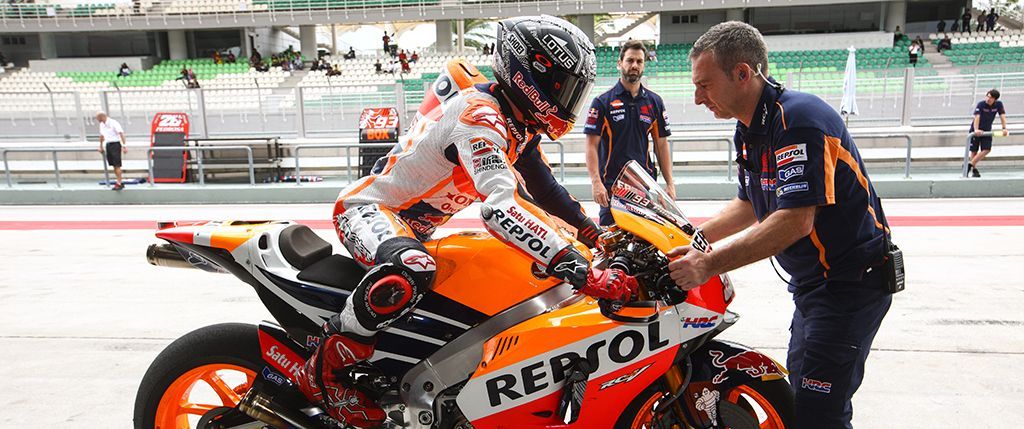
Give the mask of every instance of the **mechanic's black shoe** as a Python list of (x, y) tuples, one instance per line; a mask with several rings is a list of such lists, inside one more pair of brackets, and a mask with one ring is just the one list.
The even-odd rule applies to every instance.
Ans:
[(976, 167), (972, 166), (971, 167), (972, 173), (972, 177), (976, 178), (980, 178), (981, 176), (980, 172), (979, 171)]
[(117, 183), (110, 189), (117, 191), (122, 190), (124, 189), (124, 185), (121, 183)]

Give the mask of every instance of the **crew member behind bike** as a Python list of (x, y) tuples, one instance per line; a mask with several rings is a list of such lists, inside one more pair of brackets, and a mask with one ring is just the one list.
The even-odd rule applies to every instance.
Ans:
[[(375, 334), (410, 311), (432, 285), (436, 266), (422, 242), (447, 220), (479, 198), (484, 204), (480, 212), (489, 233), (536, 261), (551, 276), (568, 282), (578, 291), (593, 297), (618, 301), (627, 301), (636, 289), (636, 280), (618, 269), (593, 270), (585, 256), (573, 246), (573, 239), (562, 236), (547, 211), (576, 228), (578, 241), (593, 248), (600, 230), (570, 195), (556, 182), (538, 147), (542, 133), (555, 141), (571, 130), (594, 81), (596, 66), (594, 47), (582, 31), (560, 18), (544, 16), (510, 18), (499, 23), (493, 67), (497, 82), (482, 83), (457, 92), (454, 83), (436, 85), (435, 94), (449, 93), (434, 114), (419, 117), (389, 156), (378, 161), (372, 173), (342, 190), (334, 208), (334, 222), (340, 238), (355, 260), (369, 270), (347, 300), (344, 308), (324, 325), (323, 341), (299, 374), (299, 388), (309, 400), (323, 405), (328, 413), (339, 422), (359, 427), (373, 427), (385, 421), (385, 413), (377, 404), (338, 375), (373, 354)], [(529, 196), (520, 191), (513, 167), (523, 177)]]

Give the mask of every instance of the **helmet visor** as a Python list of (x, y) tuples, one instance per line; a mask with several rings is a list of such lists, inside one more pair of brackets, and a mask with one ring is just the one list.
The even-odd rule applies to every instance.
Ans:
[(555, 72), (540, 75), (541, 79), (548, 76), (551, 80), (547, 86), (541, 83), (542, 87), (551, 88), (551, 97), (558, 105), (575, 118), (579, 116), (581, 110), (588, 99), (593, 84), (592, 80), (561, 71), (553, 71)]

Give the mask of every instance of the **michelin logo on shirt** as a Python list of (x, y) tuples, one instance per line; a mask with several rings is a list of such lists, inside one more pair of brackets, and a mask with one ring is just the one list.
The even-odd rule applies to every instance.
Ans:
[(799, 192), (805, 192), (809, 190), (809, 184), (806, 182), (797, 182), (778, 187), (776, 190), (776, 196), (781, 197), (788, 194)]

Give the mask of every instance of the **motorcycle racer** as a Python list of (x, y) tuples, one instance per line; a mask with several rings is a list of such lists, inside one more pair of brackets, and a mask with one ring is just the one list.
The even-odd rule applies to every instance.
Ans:
[[(440, 225), (479, 198), (484, 203), (481, 213), (485, 227), (492, 235), (536, 261), (549, 275), (570, 283), (577, 291), (597, 298), (625, 301), (636, 291), (636, 280), (619, 269), (592, 269), (589, 262), (555, 226), (548, 211), (578, 229), (577, 239), (593, 248), (600, 230), (554, 178), (538, 146), (543, 133), (555, 141), (571, 130), (581, 107), (587, 100), (595, 77), (596, 61), (593, 45), (582, 31), (560, 18), (542, 16), (510, 18), (499, 23), (494, 62), (495, 81), (459, 90), (437, 86), (435, 95), (445, 98), (439, 109), (420, 115), (393, 151), (374, 166), (373, 173), (342, 190), (334, 208), (334, 222), (340, 238), (355, 260), (369, 271), (348, 298), (343, 309), (324, 325), (324, 338), (299, 375), (299, 388), (309, 400), (320, 404), (339, 422), (359, 427), (373, 427), (385, 421), (385, 412), (364, 394), (335, 375), (373, 355), (375, 334), (410, 311), (433, 283), (436, 265), (422, 243)], [(528, 195), (519, 188), (516, 173), (522, 175)]]

